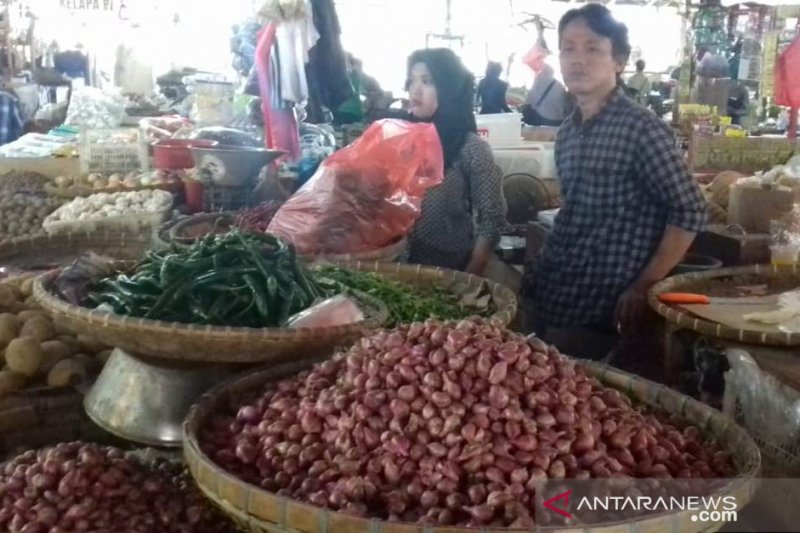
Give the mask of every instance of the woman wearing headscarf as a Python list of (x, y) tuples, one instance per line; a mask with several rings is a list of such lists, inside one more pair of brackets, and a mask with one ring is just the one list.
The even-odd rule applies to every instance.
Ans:
[(439, 135), (444, 155), (445, 176), (442, 184), (428, 191), (423, 201), (421, 214), (410, 236), (408, 260), (412, 263), (437, 266), (482, 275), (490, 260), (505, 222), (505, 202), (502, 191), (502, 172), (495, 163), (490, 146), (477, 135), (473, 110), (474, 80), (472, 75), (453, 52), (447, 49), (427, 49), (414, 52), (409, 58), (407, 88), (409, 95), (410, 121), (434, 123)]

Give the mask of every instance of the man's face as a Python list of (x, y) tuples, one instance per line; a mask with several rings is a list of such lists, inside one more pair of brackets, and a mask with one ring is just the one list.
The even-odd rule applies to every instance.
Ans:
[(560, 61), (562, 75), (569, 91), (577, 95), (590, 95), (610, 92), (616, 84), (617, 74), (622, 72), (624, 66), (614, 59), (611, 40), (594, 32), (586, 23), (584, 19), (579, 18), (570, 22), (563, 30), (560, 45)]

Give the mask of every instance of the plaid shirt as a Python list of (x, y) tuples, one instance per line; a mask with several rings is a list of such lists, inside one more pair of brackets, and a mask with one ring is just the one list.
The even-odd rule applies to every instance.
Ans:
[(525, 295), (531, 297), (537, 318), (550, 326), (611, 326), (616, 303), (622, 293), (637, 277), (653, 256), (668, 224), (695, 232), (702, 230), (706, 217), (705, 201), (685, 164), (669, 127), (652, 113), (629, 99), (618, 88), (598, 114), (582, 125), (578, 109), (561, 127), (557, 136), (555, 153), (562, 194), (562, 208), (556, 218), (553, 231), (527, 279)]
[(18, 139), (23, 134), (23, 121), (21, 115), (19, 102), (17, 98), (9, 93), (0, 91), (0, 145), (4, 145)]

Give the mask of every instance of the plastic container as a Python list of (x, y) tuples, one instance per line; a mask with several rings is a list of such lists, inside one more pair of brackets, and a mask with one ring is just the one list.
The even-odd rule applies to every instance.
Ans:
[(184, 182), (184, 188), (186, 204), (189, 209), (190, 213), (198, 213), (204, 211), (204, 186), (202, 182), (195, 180), (186, 179)]
[(166, 139), (153, 143), (153, 149), (154, 165), (156, 169), (173, 170), (179, 170), (195, 167), (190, 148), (194, 147), (203, 148), (211, 148), (217, 146), (218, 142), (214, 141), (198, 139)]
[(149, 169), (148, 146), (139, 130), (135, 128), (119, 128), (115, 129), (93, 130), (82, 130), (80, 136), (80, 161), (81, 171), (86, 174), (95, 172), (102, 173), (145, 171)]
[(684, 274), (692, 272), (700, 272), (718, 269), (723, 266), (723, 262), (720, 260), (714, 257), (706, 255), (693, 253), (688, 253), (675, 268), (672, 275)]
[(488, 141), (492, 146), (520, 144), (522, 137), (522, 116), (518, 113), (504, 113), (500, 114), (476, 115), (476, 121), (479, 135)]
[(776, 244), (770, 246), (771, 262), (773, 266), (793, 266), (797, 264), (798, 254), (799, 248), (797, 244)]

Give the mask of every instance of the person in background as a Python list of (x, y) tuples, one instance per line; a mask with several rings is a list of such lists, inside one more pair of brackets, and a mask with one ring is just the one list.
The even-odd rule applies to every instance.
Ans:
[(749, 112), (749, 94), (748, 90), (742, 83), (737, 80), (733, 80), (729, 88), (727, 108), (727, 113), (731, 118), (731, 123), (735, 125), (743, 126), (746, 118)]
[(506, 101), (506, 94), (509, 84), (499, 79), (502, 72), (502, 65), (497, 62), (489, 62), (486, 68), (485, 77), (479, 82), (477, 90), (479, 100), (481, 108), (479, 114), (488, 114), (509, 113), (511, 111)]
[(4, 145), (15, 141), (24, 134), (24, 122), (22, 117), (21, 106), (18, 98), (11, 88), (4, 87), (0, 89), (0, 145)]
[(77, 44), (73, 49), (54, 53), (53, 58), (54, 70), (72, 80), (77, 79), (82, 79), (86, 85), (90, 85), (90, 72), (88, 56), (84, 52), (82, 44)]
[(532, 320), (525, 325), (563, 352), (580, 358), (603, 359), (616, 346), (618, 332), (627, 337), (643, 331), (648, 309), (646, 295), (651, 286), (668, 275), (681, 260), (706, 220), (706, 203), (688, 170), (669, 126), (625, 95), (619, 81), (630, 52), (627, 27), (614, 19), (606, 6), (590, 4), (567, 12), (560, 21), (558, 31), (562, 73), (570, 93), (576, 96), (577, 108), (558, 131), (555, 153), (563, 204), (540, 256), (528, 267), (521, 292)]
[(353, 91), (351, 98), (344, 102), (335, 115), (335, 122), (345, 124), (360, 122), (366, 117), (378, 109), (384, 98), (384, 93), (377, 81), (372, 77), (364, 73), (362, 61), (348, 53), (347, 59), (349, 76)]
[(523, 107), (523, 119), (526, 124), (534, 126), (560, 126), (571, 110), (570, 99), (563, 84), (555, 78), (553, 68), (547, 64), (545, 59), (547, 54), (546, 50), (542, 50), (528, 61), (528, 65), (532, 68), (535, 74), (534, 82)]
[(646, 65), (644, 60), (640, 59), (636, 62), (636, 73), (634, 74), (628, 79), (627, 84), (631, 98), (643, 105), (647, 107), (651, 90), (651, 83), (649, 79), (644, 73)]
[(444, 157), (445, 177), (440, 185), (429, 190), (423, 199), (421, 213), (410, 235), (407, 261), (412, 263), (441, 267), (482, 275), (492, 256), (505, 223), (505, 202), (502, 190), (502, 170), (495, 164), (490, 146), (477, 135), (475, 117), (473, 112), (474, 78), (450, 49), (425, 49), (412, 53), (408, 61), (406, 86), (409, 98), (409, 120), (417, 122), (430, 122), (434, 124), (439, 135)]

